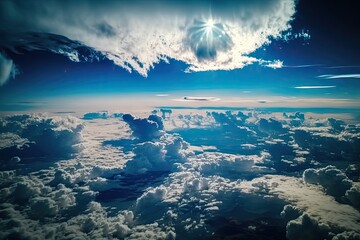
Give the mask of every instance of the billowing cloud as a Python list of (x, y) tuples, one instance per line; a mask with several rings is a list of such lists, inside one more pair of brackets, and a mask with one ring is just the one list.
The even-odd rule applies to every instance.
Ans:
[(153, 138), (158, 138), (164, 134), (164, 130), (163, 132), (164, 127), (161, 118), (156, 115), (151, 115), (147, 118), (137, 118), (133, 116), (130, 114), (124, 114), (123, 116), (123, 120), (127, 123), (132, 131), (133, 136), (137, 138), (141, 141), (145, 141), (155, 139)]
[(346, 191), (352, 187), (352, 181), (340, 170), (333, 166), (329, 166), (319, 169), (307, 169), (303, 174), (304, 181), (307, 183), (318, 184), (324, 187), (325, 192), (328, 194), (338, 198), (345, 195)]
[[(14, 157), (5, 163), (9, 165), (20, 163), (23, 168), (14, 170), (0, 170), (0, 217), (1, 239), (36, 237), (50, 239), (64, 238), (73, 239), (137, 239), (152, 238), (165, 239), (234, 238), (238, 237), (262, 239), (266, 236), (278, 239), (301, 239), (314, 237), (321, 239), (358, 239), (360, 231), (358, 226), (360, 193), (358, 161), (359, 125), (336, 119), (309, 113), (271, 113), (263, 111), (245, 110), (241, 112), (228, 111), (212, 112), (201, 111), (189, 113), (173, 110), (170, 118), (161, 119), (156, 116), (137, 118), (129, 114), (124, 115), (124, 122), (112, 117), (110, 113), (105, 111), (90, 113), (92, 120), (83, 125), (78, 119), (71, 117), (51, 117), (40, 115), (20, 115), (3, 118), (0, 124), (0, 148), (7, 149), (12, 146), (21, 149), (36, 142), (39, 149), (49, 146), (57, 138), (45, 138), (39, 141), (45, 129), (57, 133), (61, 140), (68, 132), (74, 131), (72, 137), (82, 136), (84, 150), (72, 157), (49, 164), (43, 161), (35, 162), (32, 158)], [(169, 130), (170, 126), (183, 128), (179, 135)], [(320, 144), (327, 153), (318, 152)], [(232, 149), (232, 153), (226, 153), (224, 146)], [(58, 140), (60, 146), (67, 141)], [(328, 166), (330, 160), (336, 167)], [(200, 151), (192, 151), (197, 147)]]
[(272, 0), (268, 1), (227, 1), (223, 2), (199, 1), (184, 4), (180, 1), (154, 1), (150, 2), (140, 1), (108, 1), (100, 3), (85, 0), (76, 2), (68, 1), (43, 1), (39, 4), (26, 1), (0, 1), (0, 20), (3, 24), (0, 29), (3, 33), (0, 46), (10, 49), (45, 49), (65, 55), (74, 61), (89, 60), (103, 56), (129, 71), (135, 71), (142, 75), (147, 76), (148, 71), (161, 61), (167, 62), (170, 58), (189, 64), (187, 71), (230, 70), (243, 67), (253, 63), (263, 64), (273, 68), (282, 67), (281, 61), (264, 60), (249, 56), (256, 50), (274, 39), (281, 37), (282, 33), (290, 28), (289, 24), (295, 12), (295, 1)]
[(79, 152), (82, 148), (82, 135), (83, 125), (77, 118), (71, 117), (49, 117), (45, 115), (15, 115), (2, 118), (0, 118), (0, 136), (2, 136), (4, 140), (0, 146), (0, 152), (2, 156), (2, 160), (8, 160), (15, 156), (21, 156), (32, 157), (37, 156), (68, 157)]
[(11, 59), (9, 59), (4, 55), (0, 52), (0, 87), (6, 83), (10, 78), (14, 78), (17, 73), (17, 70), (15, 65)]

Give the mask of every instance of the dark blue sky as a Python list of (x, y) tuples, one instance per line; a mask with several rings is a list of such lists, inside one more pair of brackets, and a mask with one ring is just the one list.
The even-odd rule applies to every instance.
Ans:
[[(281, 60), (283, 64), (282, 68), (273, 69), (265, 67), (258, 63), (251, 64), (242, 68), (231, 70), (211, 70), (198, 72), (184, 73), (191, 64), (178, 60), (171, 59), (168, 55), (169, 63), (161, 61), (147, 72), (147, 78), (135, 71), (130, 73), (102, 55), (99, 60), (74, 62), (64, 55), (54, 53), (54, 50), (39, 41), (38, 48), (14, 45), (15, 52), (10, 49), (11, 39), (0, 41), (1, 51), (6, 58), (13, 60), (19, 73), (0, 87), (0, 98), (2, 110), (9, 110), (9, 105), (13, 105), (19, 102), (46, 102), (54, 99), (67, 98), (79, 99), (83, 96), (92, 96), (100, 98), (109, 95), (123, 96), (132, 95), (154, 96), (158, 94), (168, 94), (175, 98), (180, 98), (185, 95), (203, 95), (224, 98), (233, 97), (265, 99), (270, 96), (277, 97), (351, 99), (351, 106), (355, 106), (360, 97), (360, 48), (358, 44), (360, 40), (360, 35), (358, 29), (359, 16), (356, 11), (356, 1), (299, 1), (296, 5), (296, 12), (293, 16), (293, 20), (288, 22), (293, 29), (282, 32), (284, 36), (288, 31), (292, 33), (289, 40), (269, 38), (271, 43), (263, 45), (247, 56), (264, 60)], [(217, 52), (228, 51), (216, 45), (203, 45), (196, 45), (204, 48), (208, 52), (212, 46)], [(302, 36), (297, 38), (296, 34), (301, 32), (310, 33), (310, 38)], [(2, 35), (6, 36), (11, 34), (9, 30), (3, 30)], [(66, 46), (72, 43), (58, 42), (62, 46)], [(325, 87), (313, 89), (307, 87)], [(218, 24), (222, 24), (221, 20), (217, 20)], [(205, 59), (210, 62), (215, 59)], [(301, 86), (306, 88), (294, 88)], [(205, 27), (205, 32), (209, 30)]]

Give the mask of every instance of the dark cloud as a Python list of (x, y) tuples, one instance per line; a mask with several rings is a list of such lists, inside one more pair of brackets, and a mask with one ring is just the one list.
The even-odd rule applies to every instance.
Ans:
[(141, 141), (145, 141), (154, 139), (159, 138), (162, 134), (163, 136), (163, 131), (164, 127), (161, 118), (156, 115), (151, 115), (147, 118), (137, 118), (133, 116), (130, 114), (124, 114), (123, 116), (123, 120), (127, 123), (132, 131), (134, 137), (138, 138)]
[(66, 56), (71, 60), (77, 62), (84, 61), (88, 61), (90, 62), (104, 58), (104, 55), (90, 47), (89, 47), (78, 41), (72, 40), (66, 37), (59, 35), (50, 33), (38, 32), (8, 32), (0, 31), (0, 34), (3, 36), (0, 41), (0, 47), (19, 54), (23, 53), (25, 51), (31, 51), (44, 50), (49, 51)]

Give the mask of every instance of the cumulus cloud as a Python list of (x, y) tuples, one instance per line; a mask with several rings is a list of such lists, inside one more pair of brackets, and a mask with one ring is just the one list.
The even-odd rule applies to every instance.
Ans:
[(15, 65), (12, 60), (7, 58), (4, 54), (0, 52), (0, 87), (6, 83), (10, 78), (14, 78), (18, 71)]
[(344, 195), (346, 191), (350, 189), (352, 185), (352, 181), (340, 170), (333, 166), (329, 166), (319, 169), (308, 169), (304, 171), (303, 176), (305, 182), (315, 184), (319, 184), (324, 187), (325, 191), (330, 195), (337, 197), (340, 197)]
[(49, 117), (45, 115), (15, 115), (13, 116), (8, 116), (0, 119), (0, 134), (4, 137), (5, 141), (0, 146), (0, 150), (5, 158), (10, 158), (18, 155), (27, 157), (42, 156), (67, 157), (78, 152), (82, 149), (81, 143), (82, 141), (82, 137), (81, 133), (84, 126), (77, 118), (71, 117)]
[[(65, 238), (72, 239), (140, 239), (156, 237), (162, 239), (237, 238), (261, 238), (265, 236), (294, 239), (312, 238), (341, 239), (357, 239), (359, 235), (358, 221), (360, 217), (358, 212), (360, 191), (358, 180), (356, 150), (359, 126), (326, 116), (320, 120), (309, 113), (280, 113), (256, 112), (251, 110), (242, 112), (202, 112), (186, 114), (173, 111), (171, 120), (163, 120), (159, 117), (138, 118), (125, 114), (124, 122), (111, 117), (109, 112), (104, 119), (101, 112), (95, 112), (95, 118), (78, 128), (85, 148), (82, 152), (71, 158), (51, 164), (40, 162), (35, 168), (0, 171), (0, 228), (5, 230), (0, 233), (0, 238), (29, 238), (33, 236), (49, 239)], [(17, 148), (20, 152), (35, 143), (44, 129), (50, 128), (55, 131), (69, 131), (83, 125), (78, 119), (65, 117), (51, 117), (40, 115), (18, 115), (1, 119), (0, 129), (5, 140), (0, 143), (2, 149)], [(327, 156), (353, 156), (353, 163), (346, 171), (342, 166), (348, 162), (333, 161), (337, 167), (329, 166)], [(320, 144), (327, 150), (337, 147), (347, 153), (326, 154), (325, 160), (315, 158)], [(6, 162), (8, 166), (29, 161), (26, 157), (14, 156)], [(185, 131), (179, 135), (167, 129), (174, 122)], [(125, 154), (125, 145), (108, 144), (113, 140), (130, 142)], [(200, 139), (195, 147), (183, 139)], [(234, 151), (230, 154), (221, 146), (227, 146)], [(203, 150), (194, 153), (196, 147)]]
[[(91, 59), (99, 56), (98, 52), (118, 65), (130, 71), (135, 71), (142, 75), (147, 76), (148, 71), (161, 61), (167, 62), (170, 58), (189, 64), (187, 71), (228, 70), (240, 68), (253, 63), (264, 63), (270, 67), (281, 67), (280, 61), (273, 61), (258, 59), (248, 56), (260, 47), (269, 43), (274, 39), (281, 37), (282, 33), (290, 28), (289, 22), (293, 19), (295, 11), (295, 1), (273, 0), (275, 1), (227, 1), (223, 3), (204, 1), (200, 1), (184, 4), (180, 1), (163, 2), (159, 1), (149, 3), (142, 1), (128, 2), (108, 1), (104, 3), (95, 3), (91, 1), (70, 2), (56, 1), (44, 1), (40, 4), (30, 3), (26, 1), (18, 1), (14, 2), (4, 1), (0, 3), (0, 13), (4, 38), (1, 42), (2, 47), (10, 48), (45, 49), (66, 55), (72, 60), (77, 61), (86, 60), (86, 55)], [(22, 41), (17, 41), (14, 35), (21, 36)], [(68, 47), (63, 41), (71, 43)], [(29, 32), (26, 34), (19, 34), (19, 32)], [(37, 36), (34, 32), (39, 33), (41, 37)]]
[(260, 165), (264, 164), (264, 158), (254, 155), (245, 156), (243, 155), (238, 156), (236, 155), (220, 153), (212, 152), (214, 153), (206, 153), (196, 156), (198, 157), (191, 162), (192, 167), (198, 171), (206, 175), (216, 175), (232, 179), (244, 178), (245, 179), (254, 178), (260, 174), (269, 173), (275, 172), (274, 169), (268, 168)]
[(288, 130), (285, 128), (284, 128), (281, 122), (275, 119), (271, 118), (268, 119), (262, 118), (257, 122), (260, 131), (265, 132), (271, 135), (282, 133), (284, 133)]
[(324, 189), (326, 193), (330, 195), (335, 197), (338, 201), (342, 202), (346, 202), (352, 205), (356, 208), (360, 208), (360, 186), (359, 182), (354, 182), (349, 179), (344, 172), (340, 170), (335, 167), (330, 165), (324, 168), (316, 169), (309, 169), (305, 170), (303, 174), (303, 178), (306, 183), (317, 184), (321, 185)]
[(137, 118), (130, 114), (124, 114), (123, 116), (123, 120), (127, 123), (132, 131), (133, 136), (137, 138), (141, 141), (145, 141), (154, 139), (158, 138), (164, 134), (164, 130), (163, 132), (164, 127), (162, 121), (160, 117), (156, 115), (151, 115), (147, 118)]
[(292, 177), (272, 175), (252, 180), (250, 183), (243, 182), (247, 185), (250, 184), (259, 189), (254, 189), (256, 192), (261, 190), (258, 186), (265, 188), (262, 191), (274, 194), (278, 197), (290, 203), (293, 207), (283, 210), (285, 218), (287, 213), (291, 213), (293, 220), (290, 220), (287, 225), (287, 237), (290, 239), (302, 239), (306, 238), (313, 239), (322, 239), (329, 238), (337, 234), (351, 232), (359, 232), (358, 221), (360, 215), (358, 211), (349, 205), (338, 203), (333, 197), (326, 194), (318, 186), (304, 184), (300, 179)]
[(186, 161), (189, 156), (193, 155), (192, 151), (189, 148), (189, 144), (183, 140), (180, 136), (176, 135), (165, 134), (158, 141), (154, 142), (145, 142), (137, 144), (133, 151), (135, 155), (133, 159), (127, 162), (124, 169), (128, 173), (143, 173), (149, 171), (170, 171), (174, 169), (174, 163), (182, 163)]
[(315, 220), (311, 218), (306, 214), (303, 214), (303, 215), (296, 219), (289, 222), (286, 227), (287, 232), (286, 237), (291, 240), (300, 239), (326, 239), (330, 230), (329, 226), (328, 226), (324, 224), (320, 224)]

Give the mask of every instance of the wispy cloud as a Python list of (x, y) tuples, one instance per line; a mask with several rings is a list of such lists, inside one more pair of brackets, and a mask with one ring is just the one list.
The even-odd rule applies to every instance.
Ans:
[(360, 78), (360, 74), (336, 74), (338, 75), (334, 74), (335, 75), (331, 74), (327, 74), (329, 75), (321, 75), (317, 76), (318, 78), (329, 79), (335, 79), (352, 78)]
[(184, 96), (184, 97), (176, 99), (172, 99), (172, 101), (181, 102), (187, 102), (185, 101), (194, 102), (216, 102), (221, 100), (220, 98), (214, 97), (210, 97), (194, 96)]
[(323, 68), (334, 69), (349, 68), (360, 68), (360, 65), (346, 65), (342, 66), (333, 66), (325, 67)]
[(183, 97), (183, 100), (188, 101), (219, 101), (220, 99), (221, 98), (211, 97), (198, 97), (190, 96), (187, 96)]
[(277, 60), (276, 60), (272, 62), (266, 61), (262, 61), (261, 60), (260, 65), (274, 69), (282, 68), (283, 66), (283, 61)]
[(299, 87), (295, 87), (293, 88), (302, 89), (315, 89), (330, 88), (334, 88), (337, 86), (297, 86)]
[(7, 57), (0, 52), (0, 86), (4, 85), (10, 78), (14, 78), (18, 71), (15, 65), (12, 60), (7, 58)]
[(300, 89), (325, 89), (330, 88), (334, 88), (337, 86), (298, 86), (293, 88)]
[(285, 65), (282, 67), (287, 68), (307, 68), (316, 67), (323, 66), (323, 64), (306, 64), (302, 65)]

